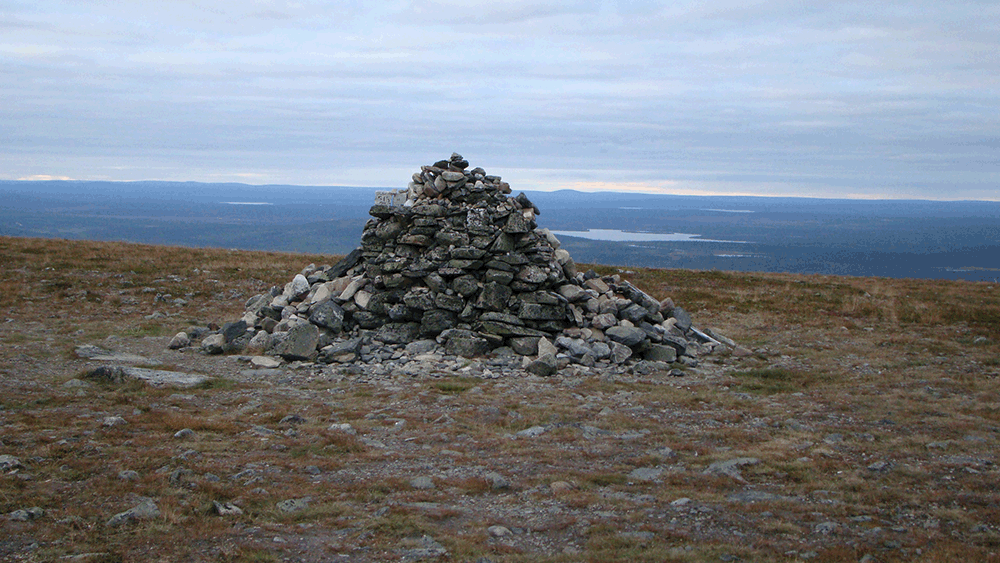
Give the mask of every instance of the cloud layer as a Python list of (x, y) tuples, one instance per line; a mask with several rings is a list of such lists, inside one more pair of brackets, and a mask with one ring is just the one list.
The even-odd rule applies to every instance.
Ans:
[(522, 189), (602, 186), (686, 193), (997, 199), (1000, 169), (1000, 8), (993, 2), (915, 2), (901, 3), (769, 1), (671, 2), (474, 1), (396, 2), (243, 1), (123, 3), (0, 0), (0, 177), (62, 176), (83, 179), (157, 179), (315, 184), (400, 185), (416, 167), (456, 151)]

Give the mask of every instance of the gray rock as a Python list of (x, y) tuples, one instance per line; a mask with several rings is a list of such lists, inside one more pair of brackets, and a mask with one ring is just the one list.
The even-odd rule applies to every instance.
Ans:
[(154, 387), (172, 387), (187, 388), (199, 386), (212, 380), (206, 375), (143, 368), (115, 366), (101, 366), (85, 374), (85, 378), (120, 384), (132, 380), (140, 380)]
[(692, 320), (689, 314), (683, 309), (679, 307), (674, 307), (670, 314), (672, 318), (676, 319), (676, 327), (683, 332), (687, 332), (691, 328)]
[(508, 220), (502, 229), (504, 233), (511, 234), (519, 234), (526, 233), (532, 229), (534, 225), (533, 222), (520, 213), (513, 213), (508, 216)]
[(489, 472), (484, 475), (484, 479), (490, 484), (491, 489), (496, 490), (500, 490), (509, 489), (511, 485), (510, 481), (497, 472)]
[(890, 470), (893, 468), (893, 464), (890, 462), (881, 460), (873, 463), (867, 466), (867, 470), (874, 472), (885, 472)]
[(242, 515), (243, 511), (237, 505), (228, 502), (224, 503), (213, 500), (212, 512), (220, 516), (229, 516)]
[(451, 283), (455, 291), (467, 298), (475, 294), (479, 289), (478, 281), (473, 275), (465, 275), (457, 278)]
[(442, 557), (448, 554), (448, 550), (430, 536), (425, 535), (416, 540), (404, 540), (402, 544), (404, 548), (402, 551), (402, 557), (403, 561), (411, 561), (436, 558)]
[(533, 265), (529, 265), (517, 272), (516, 279), (517, 279), (526, 283), (533, 284), (539, 284), (545, 281), (548, 277), (548, 273), (540, 267)]
[[(423, 288), (419, 288), (419, 290), (412, 290), (404, 295), (403, 301), (408, 308), (419, 310), (429, 310), (435, 308), (435, 294)], [(442, 279), (442, 284), (444, 283)]]
[(140, 474), (133, 470), (124, 470), (119, 472), (117, 476), (120, 480), (127, 481), (134, 481), (140, 479)]
[(538, 303), (523, 302), (517, 315), (520, 319), (531, 320), (567, 320), (567, 310), (565, 306), (561, 305), (549, 305)]
[(208, 354), (215, 355), (222, 354), (225, 350), (225, 337), (221, 334), (212, 334), (205, 337), (202, 341), (200, 347), (201, 351)]
[(574, 303), (590, 297), (590, 295), (582, 288), (573, 284), (567, 284), (559, 287), (558, 292), (570, 302)]
[(325, 301), (314, 307), (308, 319), (311, 323), (329, 330), (336, 334), (342, 332), (345, 313), (341, 307), (332, 301)]
[(814, 533), (821, 535), (830, 535), (835, 533), (840, 526), (835, 522), (829, 521), (817, 524), (813, 529)]
[(19, 458), (7, 454), (3, 454), (5, 455), (0, 455), (0, 471), (5, 472), (10, 471), (16, 469), (22, 468), (23, 466)]
[(284, 340), (278, 343), (273, 347), (272, 352), (288, 361), (296, 361), (309, 360), (316, 357), (316, 347), (319, 340), (319, 330), (317, 326), (310, 323), (300, 323), (291, 328)]
[(174, 433), (173, 437), (176, 439), (187, 439), (195, 437), (195, 432), (189, 428), (184, 428)]
[(127, 425), (128, 423), (125, 419), (119, 416), (107, 416), (102, 421), (102, 426), (107, 427), (114, 427)]
[(451, 311), (439, 309), (433, 309), (424, 312), (420, 320), (420, 334), (426, 336), (432, 336), (437, 335), (444, 331), (455, 327), (458, 321), (455, 313)]
[(659, 312), (664, 314), (668, 314), (675, 306), (673, 301), (669, 296), (660, 302), (659, 307)]
[(220, 331), (220, 333), (223, 337), (225, 343), (230, 343), (234, 342), (246, 334), (248, 325), (243, 319), (235, 322), (225, 323)]
[(256, 368), (270, 369), (279, 368), (282, 364), (282, 360), (267, 356), (253, 356), (250, 361), (251, 365)]
[(610, 354), (609, 359), (616, 364), (623, 364), (631, 357), (633, 353), (631, 348), (623, 344), (612, 341), (610, 344)]
[(529, 363), (524, 370), (537, 376), (544, 377), (552, 376), (558, 371), (559, 367), (557, 360), (554, 355), (548, 353), (542, 355), (537, 359)]
[(592, 321), (591, 325), (598, 330), (605, 330), (615, 326), (618, 322), (618, 320), (614, 314), (610, 313), (603, 313), (595, 316)]
[(673, 449), (669, 447), (663, 446), (656, 449), (650, 452), (650, 455), (657, 458), (662, 460), (675, 458), (677, 455)]
[(362, 253), (360, 248), (355, 248), (343, 259), (328, 270), (327, 274), (330, 279), (339, 278), (343, 276), (361, 260)]
[(319, 356), (319, 360), (326, 363), (331, 363), (335, 362), (344, 363), (350, 362), (356, 360), (361, 349), (363, 342), (361, 338), (354, 338), (346, 340), (335, 342), (323, 348)]
[(558, 348), (547, 338), (541, 338), (538, 342), (538, 356), (548, 355), (556, 356), (558, 353)]
[(92, 387), (91, 383), (83, 380), (77, 379), (71, 379), (62, 384), (64, 388), (71, 389), (86, 389)]
[(268, 294), (260, 294), (248, 299), (245, 303), (245, 311), (256, 315), (260, 315), (262, 310), (271, 303), (273, 297)]
[(428, 490), (436, 488), (436, 486), (432, 478), (425, 476), (417, 476), (419, 477), (412, 478), (409, 482), (410, 486), (415, 489), (422, 490)]
[(708, 475), (719, 476), (723, 475), (728, 476), (740, 482), (746, 482), (739, 470), (742, 467), (760, 463), (760, 459), (749, 457), (742, 457), (729, 460), (716, 462), (709, 465), (703, 472), (704, 475)]
[(687, 352), (688, 348), (687, 341), (679, 337), (668, 335), (661, 336), (662, 344), (672, 347), (676, 352), (677, 356), (682, 356)]
[(168, 349), (175, 350), (188, 347), (191, 343), (190, 339), (186, 332), (179, 332), (172, 338), (168, 345)]
[(673, 347), (657, 344), (651, 344), (645, 351), (643, 354), (644, 359), (651, 361), (659, 361), (669, 363), (676, 361), (677, 357), (676, 351)]
[(650, 482), (658, 480), (664, 471), (662, 468), (654, 467), (639, 467), (630, 472), (629, 479), (636, 481)]
[(485, 312), (480, 315), (479, 319), (482, 321), (495, 321), (517, 326), (523, 326), (524, 322), (516, 316), (508, 313), (498, 312)]
[(545, 427), (541, 426), (533, 426), (515, 433), (515, 437), (522, 438), (533, 438), (539, 436), (543, 434), (547, 431)]
[[(594, 356), (595, 360), (600, 360), (610, 358), (612, 353), (611, 348), (606, 342), (593, 342), (590, 346)], [(630, 353), (632, 351), (629, 349)]]
[(479, 296), (476, 306), (482, 309), (496, 311), (504, 311), (507, 307), (507, 302), (511, 297), (513, 293), (510, 287), (494, 282), (485, 284)]
[(279, 424), (289, 424), (296, 425), (306, 423), (307, 419), (297, 414), (290, 414), (282, 418), (279, 422)]
[(586, 355), (594, 355), (590, 346), (588, 346), (586, 342), (581, 339), (571, 338), (564, 336), (560, 336), (556, 338), (555, 343), (557, 347), (564, 349), (574, 358), (581, 358)]
[(512, 531), (504, 526), (498, 525), (494, 525), (488, 527), (487, 531), (491, 537), (500, 538), (508, 537), (513, 535)]
[(554, 250), (558, 250), (562, 244), (553, 232), (546, 228), (536, 230), (538, 234), (543, 236), (545, 240)]
[(374, 338), (389, 344), (405, 344), (418, 339), (421, 331), (420, 324), (416, 323), (387, 323), (378, 329)]
[(146, 357), (133, 354), (123, 353), (118, 353), (93, 345), (82, 345), (76, 347), (75, 352), (78, 357), (95, 361), (129, 363), (136, 364), (157, 365), (159, 362)]
[(465, 302), (460, 295), (449, 295), (440, 293), (435, 296), (435, 306), (448, 311), (457, 312), (461, 311), (465, 306)]
[(510, 339), (510, 346), (514, 352), (523, 356), (532, 356), (538, 354), (539, 337), (516, 337)]
[(460, 356), (467, 358), (482, 356), (488, 353), (490, 349), (489, 341), (473, 332), (461, 330), (452, 330), (449, 334), (445, 346), (445, 350), (448, 354)]
[(514, 273), (507, 271), (495, 269), (489, 269), (484, 276), (484, 281), (487, 283), (496, 283), (502, 286), (507, 286), (514, 280)]
[(637, 304), (633, 304), (623, 309), (619, 314), (621, 318), (629, 321), (637, 325), (648, 317), (649, 314), (646, 308)]
[(160, 517), (160, 511), (155, 502), (151, 499), (147, 498), (137, 505), (130, 509), (115, 515), (106, 522), (107, 527), (116, 527), (137, 521), (153, 519)]
[(36, 520), (41, 518), (45, 515), (45, 511), (41, 508), (36, 506), (24, 509), (15, 510), (9, 514), (9, 519), (13, 521), (21, 521), (23, 522)]
[(433, 352), (437, 347), (436, 341), (431, 339), (426, 339), (422, 340), (418, 340), (407, 344), (405, 348), (406, 353), (414, 356)]
[(610, 291), (610, 287), (602, 279), (594, 277), (596, 278), (587, 279), (584, 283), (584, 287), (591, 289), (595, 291), (600, 294), (604, 294)]
[[(266, 329), (257, 332), (250, 340), (247, 344), (247, 348), (254, 350), (263, 351), (269, 349), (274, 344), (274, 340)], [(274, 322), (274, 319), (266, 319), (272, 322)]]
[(640, 329), (635, 327), (614, 326), (605, 330), (605, 335), (612, 341), (631, 347), (637, 346), (646, 339), (646, 333)]
[(307, 278), (301, 274), (296, 274), (291, 282), (286, 285), (283, 296), (287, 298), (289, 302), (300, 300), (308, 294), (310, 287)]
[(292, 513), (302, 511), (308, 507), (312, 499), (311, 497), (301, 497), (303, 498), (287, 499), (276, 503), (276, 508), (280, 511), (286, 513)]

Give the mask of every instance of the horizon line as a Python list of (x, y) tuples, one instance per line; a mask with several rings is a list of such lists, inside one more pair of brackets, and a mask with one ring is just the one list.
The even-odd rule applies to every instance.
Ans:
[[(646, 189), (638, 188), (633, 185), (620, 190), (610, 189), (582, 189), (566, 187), (540, 188), (527, 188), (514, 191), (541, 192), (545, 193), (566, 192), (593, 194), (614, 194), (689, 197), (741, 197), (779, 199), (803, 199), (857, 201), (904, 201), (1000, 203), (1000, 197), (993, 199), (949, 198), (943, 197), (935, 198), (924, 196), (877, 194), (861, 194), (857, 193), (835, 196), (808, 195), (802, 194), (770, 194), (741, 191), (701, 191), (689, 189), (672, 190), (650, 187)], [(15, 179), (4, 179), (0, 178), (0, 182), (23, 183), (43, 182), (128, 184), (141, 182), (176, 184), (231, 184), (253, 186), (282, 186), (308, 188), (343, 188), (381, 190), (394, 190), (403, 188), (388, 186), (363, 186), (344, 184), (304, 184), (254, 183), (242, 181), (163, 180), (159, 179), (125, 180), (106, 180), (80, 179), (42, 175), (34, 175)]]

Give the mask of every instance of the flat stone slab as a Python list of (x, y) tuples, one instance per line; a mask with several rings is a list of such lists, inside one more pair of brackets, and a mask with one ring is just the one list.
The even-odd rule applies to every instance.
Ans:
[(158, 387), (166, 386), (187, 388), (201, 385), (211, 380), (211, 378), (205, 375), (172, 371), (130, 367), (122, 368), (127, 375), (133, 378), (144, 381), (153, 386)]
[(137, 364), (158, 365), (160, 362), (139, 355), (124, 353), (119, 353), (90, 344), (77, 346), (75, 352), (78, 357), (97, 361), (114, 362)]
[(199, 386), (211, 380), (208, 376), (198, 374), (124, 366), (102, 366), (88, 373), (85, 377), (92, 379), (102, 379), (118, 383), (130, 380), (141, 380), (154, 387), (174, 387), (187, 388)]

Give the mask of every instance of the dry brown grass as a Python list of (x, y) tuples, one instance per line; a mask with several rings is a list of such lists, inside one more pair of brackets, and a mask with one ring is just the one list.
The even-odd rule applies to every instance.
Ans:
[[(718, 272), (639, 270), (627, 276), (653, 296), (672, 298), (691, 313), (699, 327), (714, 327), (754, 350), (746, 359), (720, 354), (682, 378), (623, 376), (485, 381), (456, 374), (369, 382), (313, 377), (311, 370), (292, 370), (279, 382), (249, 382), (230, 377), (225, 384), (181, 392), (132, 384), (62, 387), (86, 365), (71, 353), (76, 344), (110, 341), (124, 347), (195, 324), (221, 323), (239, 317), (245, 298), (286, 281), (309, 262), (332, 263), (336, 257), (159, 247), (109, 243), (0, 238), (0, 379), (0, 453), (19, 456), (26, 466), (0, 478), (0, 513), (41, 505), (48, 514), (37, 522), (0, 521), (0, 559), (45, 561), (82, 553), (105, 553), (92, 560), (278, 561), (287, 560), (397, 561), (425, 533), (446, 547), (452, 560), (535, 561), (794, 561), (856, 561), (869, 553), (877, 561), (996, 561), (1000, 543), (999, 476), (995, 451), (1000, 440), (1000, 289), (993, 284)], [(133, 506), (141, 495), (156, 498), (162, 517), (119, 528), (104, 526), (109, 516)], [(753, 456), (761, 461), (739, 469), (743, 480), (702, 474), (710, 462)], [(747, 491), (776, 493), (785, 498), (748, 504), (729, 497)], [(211, 513), (212, 501), (234, 502), (244, 515), (224, 518)], [(275, 502), (311, 496), (308, 509), (285, 515)], [(483, 475), (494, 470), (512, 482), (509, 489), (494, 490)], [(628, 476), (637, 468), (663, 470), (657, 480), (637, 482)], [(536, 425), (548, 430), (534, 439), (512, 439), (511, 434)], [(415, 476), (431, 476), (436, 488), (416, 491), (408, 482)], [(485, 528), (496, 523), (515, 530), (508, 538), (490, 537)], [(358, 435), (327, 429), (332, 422), (351, 423)], [(104, 428), (102, 419), (122, 415), (129, 424)], [(197, 432), (187, 440), (172, 438), (183, 427)], [(302, 424), (280, 423), (290, 413), (306, 418)], [(122, 469), (140, 473), (134, 482), (118, 478)], [(838, 525), (829, 535), (815, 531), (829, 521)], [(556, 481), (571, 482), (570, 490), (552, 491)], [(195, 360), (181, 355), (177, 370)], [(147, 320), (154, 310), (171, 315)]]

